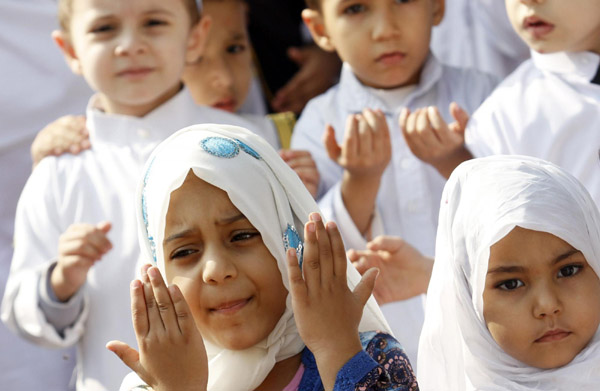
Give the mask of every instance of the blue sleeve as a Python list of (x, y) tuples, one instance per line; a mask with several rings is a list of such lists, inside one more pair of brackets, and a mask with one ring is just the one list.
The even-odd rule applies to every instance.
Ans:
[(419, 391), (415, 375), (411, 365), (400, 343), (387, 333), (370, 332), (361, 334), (361, 340), (364, 350), (358, 353), (344, 365), (337, 375), (333, 391), (359, 390), (364, 391), (384, 391), (388, 390), (405, 391)]

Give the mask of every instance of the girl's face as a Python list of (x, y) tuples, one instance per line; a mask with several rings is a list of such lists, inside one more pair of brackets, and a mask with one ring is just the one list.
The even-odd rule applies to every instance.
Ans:
[(567, 365), (585, 347), (595, 334), (600, 323), (600, 280), (587, 262), (583, 254), (561, 239), (548, 233), (515, 227), (510, 233), (491, 247), (489, 262), (483, 297), (485, 322), (493, 338), (506, 353), (530, 366), (547, 369)]
[(246, 26), (246, 7), (244, 2), (239, 0), (228, 0), (224, 1), (204, 1), (204, 13), (212, 18), (212, 26), (208, 34), (206, 44), (201, 58), (196, 62), (187, 66), (183, 75), (183, 80), (197, 104), (205, 105), (235, 113), (245, 101), (250, 88), (253, 71), (249, 38)]
[(285, 303), (287, 295), (276, 261), (264, 244), (260, 233), (232, 203), (226, 193), (198, 178), (190, 172), (182, 186), (171, 194), (170, 203), (166, 219), (164, 250), (166, 278), (169, 283), (176, 283), (181, 289), (203, 338), (227, 349), (238, 350), (249, 348), (267, 337), (280, 319), (286, 307)]

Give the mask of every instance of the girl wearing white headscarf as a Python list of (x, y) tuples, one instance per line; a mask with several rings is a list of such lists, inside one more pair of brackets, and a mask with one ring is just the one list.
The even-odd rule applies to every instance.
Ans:
[[(174, 206), (170, 202), (171, 193), (182, 186), (188, 175), (192, 173), (205, 182), (226, 192), (231, 202), (258, 231), (266, 247), (276, 261), (285, 287), (290, 292), (286, 263), (286, 251), (290, 248), (296, 249), (301, 267), (304, 247), (303, 227), (311, 212), (318, 212), (317, 205), (298, 177), (266, 142), (249, 131), (238, 127), (208, 124), (189, 127), (176, 133), (165, 141), (154, 151), (147, 164), (144, 177), (137, 194), (138, 228), (144, 264), (153, 261), (165, 277), (165, 256), (163, 246), (167, 211)], [(306, 347), (298, 331), (292, 307), (292, 295), (287, 294), (284, 313), (266, 339), (245, 350), (226, 349), (211, 341), (204, 339), (208, 360), (208, 390), (231, 390), (250, 391), (259, 386), (278, 362), (302, 352), (301, 379), (295, 390), (317, 390), (322, 388), (314, 356)], [(359, 328), (363, 350), (347, 362), (337, 374), (335, 388), (339, 389), (396, 390), (414, 390), (418, 389), (410, 364), (398, 342), (389, 335), (389, 328), (372, 296), (365, 306)], [(360, 276), (346, 260), (347, 284), (351, 291), (360, 282)], [(124, 380), (121, 390), (133, 390), (145, 384), (133, 373)]]
[[(437, 238), (435, 263), (428, 291), (425, 322), (419, 345), (419, 382), (422, 390), (446, 390), (450, 391), (483, 390), (598, 390), (600, 386), (600, 282), (600, 214), (585, 188), (575, 179), (557, 166), (538, 159), (519, 156), (496, 156), (464, 162), (453, 172), (443, 192)], [(552, 265), (543, 258), (541, 263), (549, 269), (533, 269), (523, 271), (488, 267), (499, 244), (514, 233), (523, 229), (553, 235), (580, 257), (566, 263), (557, 258)], [(502, 349), (506, 342), (494, 337), (495, 323), (485, 323), (489, 308), (500, 303), (485, 300), (491, 282), (500, 294), (513, 295), (504, 311), (518, 313), (520, 318), (505, 328), (511, 343), (532, 324), (545, 333), (520, 346), (516, 350), (536, 349), (550, 341), (554, 353), (535, 358), (540, 362), (551, 361), (572, 349), (564, 363), (535, 367), (515, 358)], [(587, 325), (588, 334), (580, 348), (573, 348), (573, 341), (581, 338), (582, 323), (578, 317), (592, 319)], [(564, 291), (582, 289), (584, 283), (592, 294), (574, 301)], [(544, 291), (534, 286), (550, 279), (548, 287), (558, 293), (550, 299), (540, 296)], [(494, 273), (507, 273), (506, 281), (494, 282)], [(529, 242), (512, 250), (518, 254), (531, 246)], [(570, 324), (574, 330), (558, 330), (564, 324)], [(585, 283), (580, 280), (567, 280), (587, 275)], [(584, 307), (585, 311), (569, 311), (576, 306)], [(552, 311), (541, 307), (552, 301)], [(525, 302), (528, 311), (518, 312)], [(517, 272), (526, 277), (513, 277)], [(537, 251), (548, 251), (538, 246)], [(550, 270), (545, 274), (538, 270)]]

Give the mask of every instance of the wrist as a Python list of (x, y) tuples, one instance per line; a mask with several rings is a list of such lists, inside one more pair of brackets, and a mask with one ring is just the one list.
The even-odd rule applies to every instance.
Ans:
[(318, 370), (322, 380), (323, 384), (325, 390), (333, 390), (338, 373), (344, 366), (347, 363), (363, 349), (357, 334), (356, 337), (352, 339), (351, 343), (346, 342), (327, 348), (320, 349), (319, 351), (312, 351), (317, 365)]
[(66, 302), (78, 291), (82, 284), (81, 285), (77, 285), (69, 282), (66, 277), (63, 269), (59, 263), (53, 269), (50, 276), (50, 280), (51, 288), (55, 295), (57, 299), (61, 302)]

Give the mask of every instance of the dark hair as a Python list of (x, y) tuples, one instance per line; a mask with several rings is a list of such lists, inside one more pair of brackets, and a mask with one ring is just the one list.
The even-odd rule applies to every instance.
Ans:
[(311, 9), (320, 10), (321, 2), (321, 0), (305, 0), (307, 7)]
[[(58, 5), (58, 18), (60, 27), (62, 31), (66, 32), (70, 32), (70, 28), (71, 18), (73, 10), (73, 4), (74, 0), (59, 0)], [(196, 0), (183, 0), (186, 8), (190, 17), (192, 27), (200, 20), (201, 15)]]

